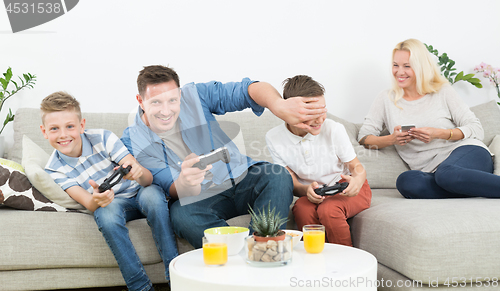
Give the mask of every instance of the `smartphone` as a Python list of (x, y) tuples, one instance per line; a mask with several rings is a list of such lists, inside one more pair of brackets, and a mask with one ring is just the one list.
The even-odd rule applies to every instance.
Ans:
[(414, 125), (402, 125), (401, 127), (401, 131), (403, 132), (408, 131), (411, 129), (417, 127)]

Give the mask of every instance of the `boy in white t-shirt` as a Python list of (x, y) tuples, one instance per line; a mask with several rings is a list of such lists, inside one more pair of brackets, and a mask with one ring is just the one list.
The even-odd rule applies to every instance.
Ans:
[[(306, 122), (306, 126), (297, 127), (285, 123), (270, 130), (266, 135), (266, 141), (274, 162), (287, 168), (293, 178), (294, 190), (294, 195), (300, 197), (296, 202), (292, 210), (299, 229), (308, 224), (322, 224), (326, 228), (326, 242), (352, 246), (349, 226), (346, 220), (369, 207), (371, 202), (371, 190), (366, 180), (366, 173), (362, 165), (357, 158), (346, 131), (343, 125), (327, 118), (325, 113), (322, 117)], [(310, 101), (325, 104), (324, 87), (309, 76), (299, 75), (285, 80), (283, 95), (285, 99), (298, 96), (310, 99)], [(324, 184), (331, 186), (338, 182), (348, 182), (349, 186), (341, 193), (331, 196), (320, 196), (313, 191)]]

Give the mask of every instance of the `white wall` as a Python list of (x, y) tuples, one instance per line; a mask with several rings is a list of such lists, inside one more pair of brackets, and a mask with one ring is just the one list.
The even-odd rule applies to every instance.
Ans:
[[(12, 34), (6, 11), (0, 8), (0, 71), (4, 73), (8, 65), (12, 67), (15, 75), (29, 72), (39, 77), (35, 89), (25, 90), (6, 103), (14, 110), (20, 107), (38, 107), (43, 98), (54, 91), (63, 90), (72, 94), (81, 101), (82, 111), (103, 112), (129, 112), (136, 107), (135, 95), (137, 91), (135, 83), (138, 71), (145, 65), (160, 64), (172, 66), (179, 73), (182, 83), (216, 80), (225, 81), (238, 81), (244, 77), (270, 82), (281, 92), (281, 81), (298, 73), (310, 75), (326, 87), (327, 107), (331, 113), (354, 122), (361, 122), (375, 96), (390, 85), (390, 59), (392, 48), (399, 42), (408, 38), (417, 38), (448, 54), (456, 63), (457, 69), (469, 74), (478, 63), (485, 62), (500, 68), (500, 0), (444, 0), (382, 1), (366, 0), (336, 1), (254, 0), (250, 1), (176, 0), (81, 0), (75, 8), (57, 19), (26, 31)], [(467, 83), (453, 85), (470, 106), (498, 98), (494, 89), (488, 82), (483, 82), (485, 88), (479, 90)], [(6, 130), (7, 137), (12, 134), (12, 123)], [(5, 109), (0, 115), (0, 122), (4, 121)]]

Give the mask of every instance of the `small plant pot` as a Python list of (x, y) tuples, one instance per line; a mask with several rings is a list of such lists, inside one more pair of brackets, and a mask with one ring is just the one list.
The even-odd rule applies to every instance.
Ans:
[[(285, 234), (283, 236), (277, 237), (266, 237), (267, 241), (257, 241), (257, 237), (253, 235), (249, 236), (245, 239), (245, 244), (246, 262), (253, 266), (268, 267), (285, 265), (292, 261), (292, 237)], [(279, 238), (279, 240), (275, 239)]]
[(280, 241), (284, 240), (286, 236), (286, 232), (282, 230), (280, 230), (277, 235), (278, 236), (272, 237), (267, 237), (257, 236), (254, 231), (253, 236), (256, 242), (266, 242), (270, 240), (279, 241)]

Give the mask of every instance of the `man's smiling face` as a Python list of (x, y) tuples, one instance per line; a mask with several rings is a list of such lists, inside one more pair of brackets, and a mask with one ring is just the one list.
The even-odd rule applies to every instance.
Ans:
[(155, 84), (151, 84), (147, 86), (143, 96), (137, 94), (137, 99), (141, 107), (144, 111), (143, 120), (148, 127), (155, 133), (163, 133), (173, 128), (178, 118), (180, 111), (180, 103), (181, 93), (180, 88), (176, 85), (175, 80), (163, 83)]

